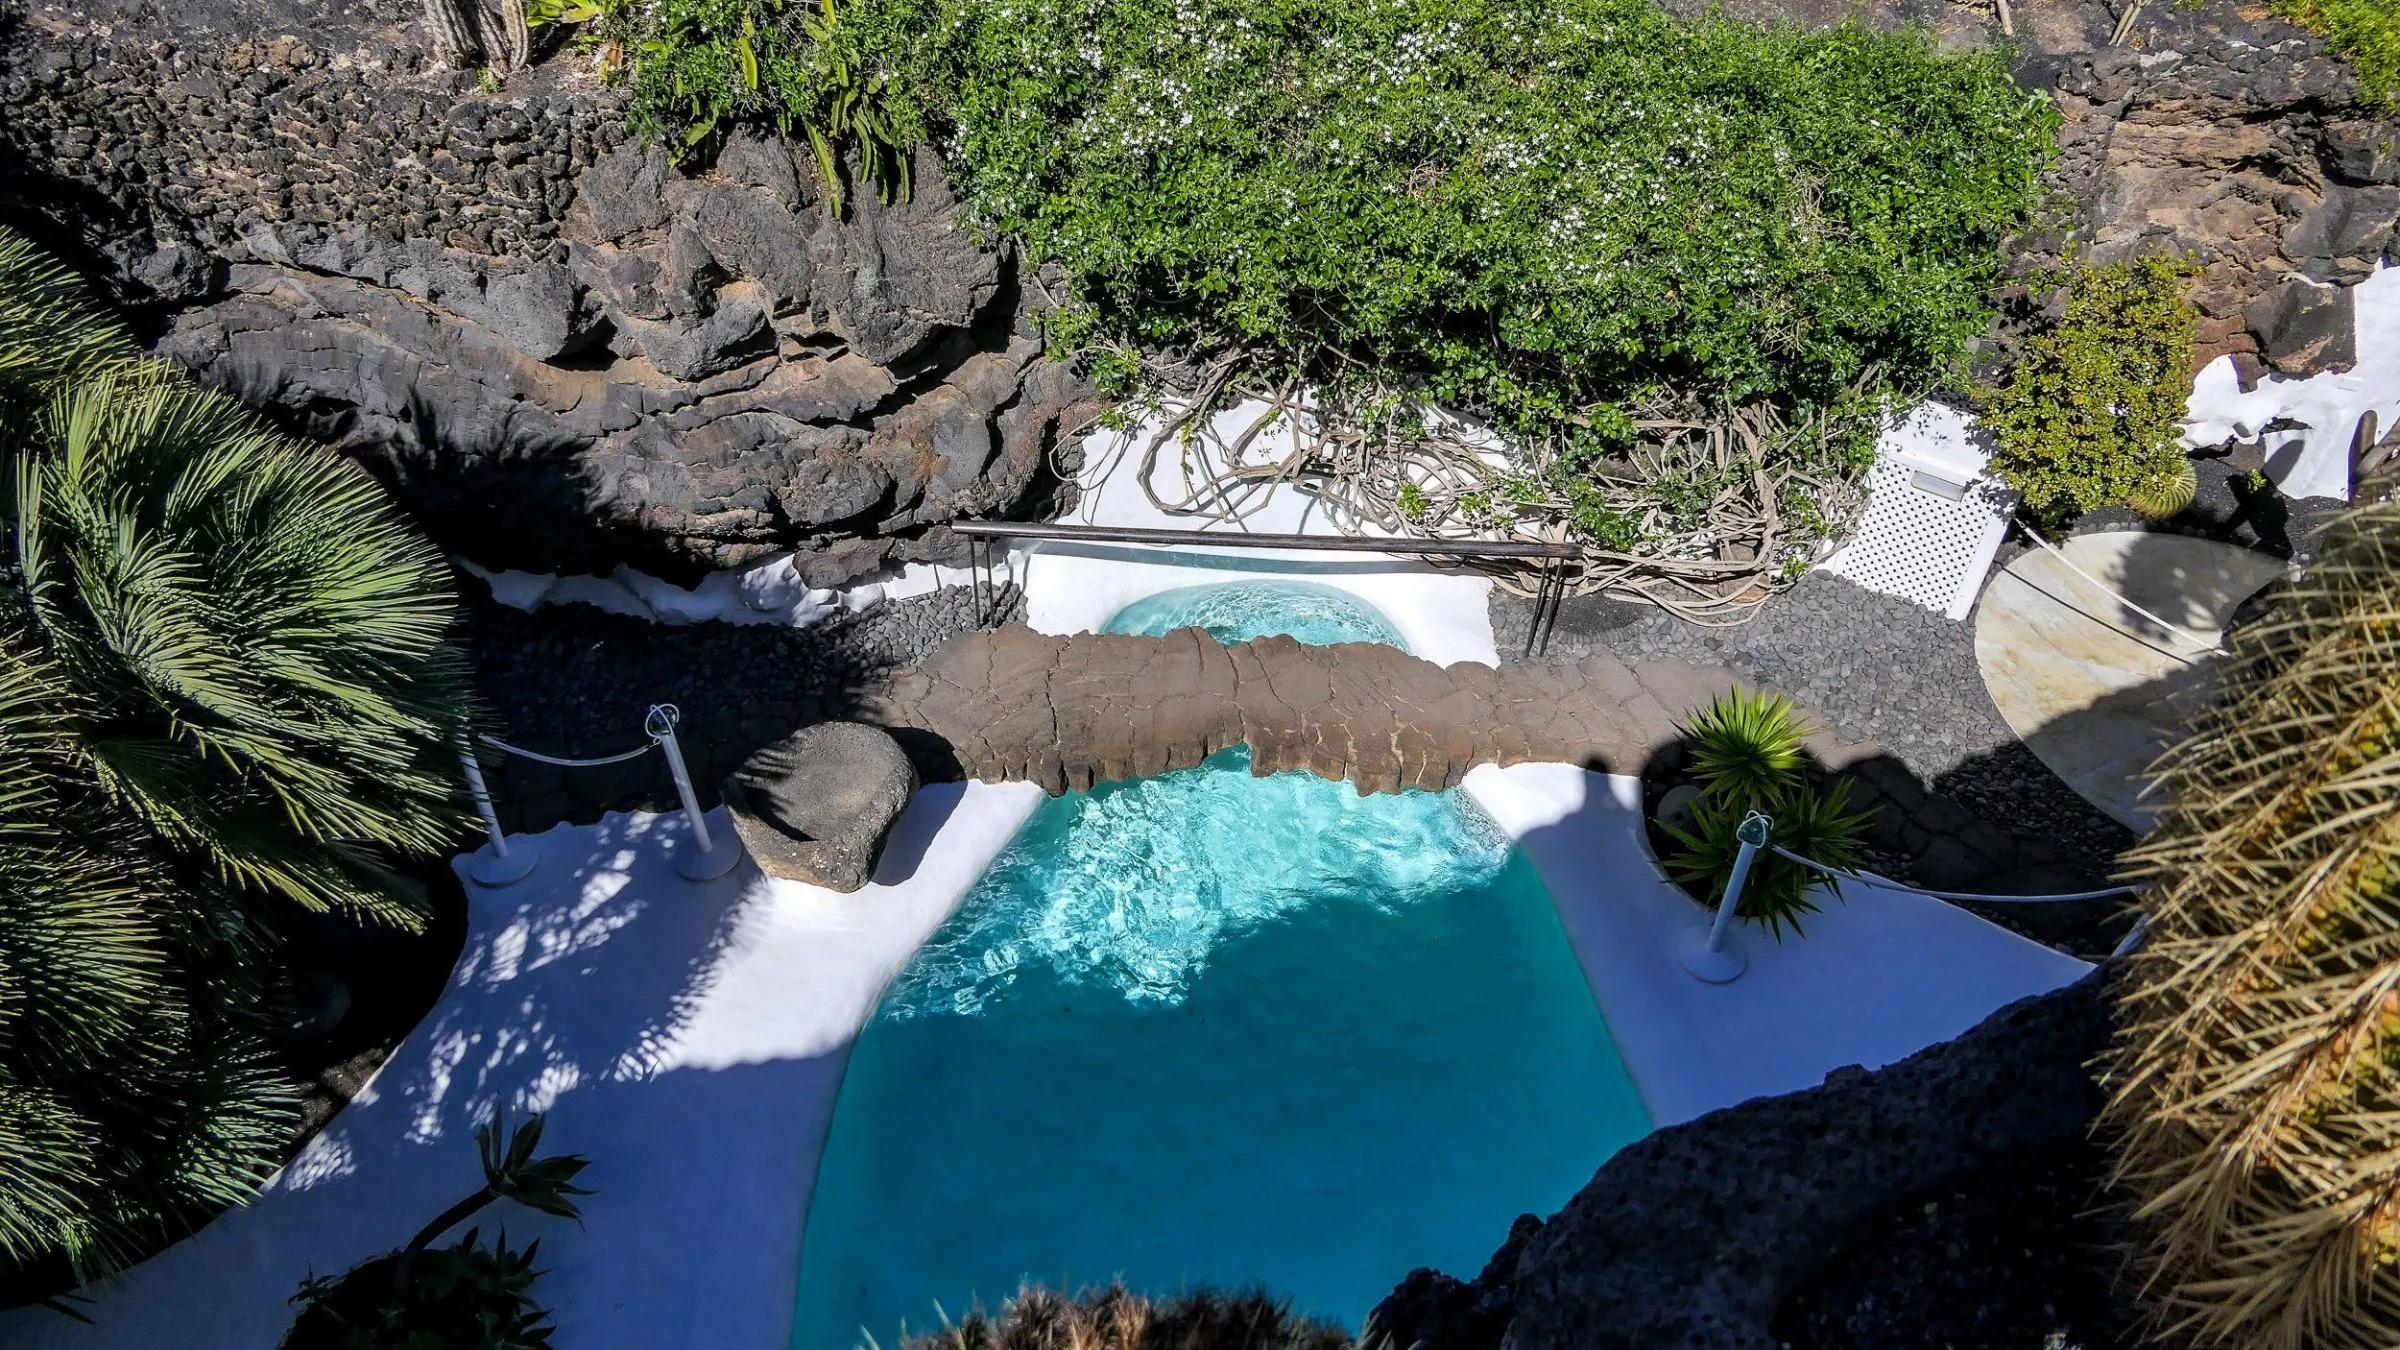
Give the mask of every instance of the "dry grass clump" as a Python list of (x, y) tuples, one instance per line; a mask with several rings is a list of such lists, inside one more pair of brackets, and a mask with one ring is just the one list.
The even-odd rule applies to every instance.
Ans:
[(1356, 1342), (1338, 1325), (1294, 1314), (1288, 1304), (1259, 1291), (1232, 1293), (1202, 1291), (1156, 1301), (1116, 1283), (1072, 1296), (1032, 1285), (1023, 1289), (995, 1316), (979, 1310), (943, 1329), (910, 1337), (901, 1350), (1352, 1350)]
[(2138, 1233), (2133, 1267), (2156, 1331), (2174, 1342), (2242, 1350), (2362, 1350), (2400, 1345), (2400, 928), (2400, 511), (2387, 480), (2362, 487), (2359, 506), (2329, 530), (2317, 561), (2270, 614), (2237, 636), (2221, 705), (2164, 766), (2174, 804), (2133, 860), (2151, 879), (2152, 939), (2122, 981), (2121, 1029), (2107, 1066), (2113, 1098), (2104, 1118), (2118, 1152), (2117, 1176)]

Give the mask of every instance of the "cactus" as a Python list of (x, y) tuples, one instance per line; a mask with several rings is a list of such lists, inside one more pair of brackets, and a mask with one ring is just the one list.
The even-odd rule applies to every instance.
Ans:
[(2129, 493), (2126, 504), (2147, 517), (2158, 520), (2170, 519), (2190, 507), (2196, 498), (2198, 485), (2196, 469), (2189, 457), (2175, 460), (2158, 474)]
[(2134, 873), (2150, 879), (2151, 942), (2132, 958), (2119, 987), (2119, 1032), (2103, 1068), (2111, 1098), (2101, 1121), (2116, 1155), (2113, 1183), (2134, 1231), (2133, 1274), (2155, 1331), (2170, 1341), (2238, 1350), (2343, 1350), (2400, 1345), (2400, 929), (2400, 532), (2391, 478), (2362, 489), (2359, 505), (2325, 533), (2318, 559), (2273, 610), (2235, 637), (2219, 704), (2160, 765), (2160, 782), (2172, 797), (2153, 836), (2128, 857)]

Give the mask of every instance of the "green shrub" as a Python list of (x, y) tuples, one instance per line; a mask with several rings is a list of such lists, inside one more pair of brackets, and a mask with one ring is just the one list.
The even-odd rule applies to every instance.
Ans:
[(1336, 1325), (1292, 1314), (1289, 1305), (1260, 1292), (1229, 1294), (1200, 1290), (1157, 1301), (1128, 1291), (1119, 1283), (1070, 1297), (1031, 1285), (1017, 1293), (996, 1316), (977, 1309), (953, 1325), (907, 1338), (901, 1350), (1353, 1350), (1354, 1346), (1379, 1344), (1371, 1332), (1354, 1341)]
[(957, 0), (942, 7), (919, 87), (942, 90), (952, 154), (976, 208), (1040, 259), (1065, 263), (1100, 332), (1145, 346), (1262, 346), (1323, 380), (1345, 370), (1332, 353), (1471, 409), (1524, 436), (1572, 428), (1597, 451), (1631, 433), (1630, 411), (1662, 384), (1730, 403), (1764, 396), (1827, 405), (1876, 369), (1912, 384), (1939, 380), (1987, 325), (1999, 241), (2033, 207), (2054, 124), (2048, 102), (2014, 86), (1999, 55), (1942, 56), (1924, 34), (1753, 28), (1724, 20), (1680, 21), (1645, 0), (1572, 0), (1531, 10), (1490, 0), (1223, 0), (1178, 6), (1163, 0)]
[(2388, 0), (2272, 0), (2275, 14), (2328, 39), (2332, 48), (2352, 61), (2368, 98), (2400, 112), (2400, 5)]
[(2177, 259), (2147, 257), (2103, 265), (2070, 263), (2063, 279), (2062, 315), (2026, 339), (2007, 378), (1984, 393), (1983, 423), (1998, 441), (1991, 467), (2022, 493), (2026, 508), (2051, 524), (2103, 506), (2171, 501), (2188, 470), (2181, 426), (2191, 386), (2197, 315), (2187, 295), (2194, 266)]
[[(895, 138), (930, 129), (984, 231), (1019, 238), (1030, 263), (1062, 265), (1070, 286), (1050, 332), (1057, 348), (1099, 354), (1116, 390), (1131, 385), (1125, 351), (1253, 352), (1256, 379), (1303, 378), (1359, 426), (1406, 429), (1427, 399), (1491, 421), (1546, 473), (1612, 475), (1644, 416), (1771, 401), (1805, 430), (1793, 452), (1835, 475), (1855, 472), (1870, 452), (1881, 389), (1905, 395), (1960, 380), (1967, 346), (1988, 329), (2001, 240), (2036, 208), (2057, 119), (2049, 100), (2015, 85), (2002, 52), (1942, 53), (1922, 31), (1760, 29), (1721, 19), (1681, 20), (1646, 0), (1572, 0), (1531, 8), (1493, 0), (855, 0), (835, 30), (885, 106), (879, 125)], [(735, 115), (804, 122), (829, 87), (806, 59), (765, 56), (807, 46), (783, 0), (660, 0), (659, 14), (703, 14), (689, 30), (661, 17), (633, 50), (636, 125), (684, 141)], [(1571, 506), (1574, 529), (1614, 548), (1641, 541), (1640, 516), (1591, 501)], [(1679, 520), (1709, 494), (1657, 506)]]
[(547, 1313), (532, 1298), (539, 1242), (512, 1250), (503, 1231), (487, 1249), (474, 1228), (449, 1247), (430, 1245), (443, 1234), (495, 1202), (506, 1198), (561, 1218), (579, 1215), (573, 1197), (590, 1193), (572, 1183), (588, 1163), (580, 1155), (536, 1156), (545, 1119), (537, 1115), (512, 1132), (501, 1122), (478, 1126), (477, 1141), (485, 1183), (425, 1225), (402, 1250), (372, 1259), (337, 1277), (308, 1278), (291, 1301), (302, 1309), (282, 1344), (283, 1350), (548, 1350), (552, 1331)]
[(632, 129), (666, 143), (680, 159), (703, 158), (737, 122), (765, 125), (811, 144), (834, 213), (842, 212), (841, 147), (856, 148), (865, 173), (885, 197), (908, 195), (911, 149), (924, 133), (913, 101), (903, 98), (871, 47), (888, 35), (860, 24), (829, 0), (656, 0), (644, 5), (621, 4), (595, 11), (603, 31), (620, 35), (633, 95)]

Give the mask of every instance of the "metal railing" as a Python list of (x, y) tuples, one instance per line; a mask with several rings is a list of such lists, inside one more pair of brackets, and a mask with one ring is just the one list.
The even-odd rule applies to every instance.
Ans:
[(1322, 551), (1371, 553), (1468, 561), (1510, 559), (1543, 561), (1523, 655), (1532, 656), (1545, 652), (1567, 587), (1569, 566), (1586, 560), (1590, 551), (1578, 545), (1524, 541), (1477, 541), (1188, 530), (984, 521), (955, 521), (948, 527), (968, 539), (978, 625), (988, 622), (987, 594), (996, 607), (999, 594), (991, 551), (993, 542), (1012, 539), (1092, 543), (1122, 543), (1156, 547), (1201, 547), (1282, 551)]
[[(691, 835), (673, 851), (677, 874), (694, 881), (712, 880), (730, 871), (744, 856), (738, 837), (716, 838), (699, 807), (676, 732), (681, 713), (673, 703), (650, 706), (643, 724), (648, 743), (618, 754), (588, 758), (558, 757), (523, 748), (489, 735), (477, 735), (476, 742), (502, 753), (562, 768), (589, 768), (628, 762), (658, 750), (665, 756)], [(462, 738), (458, 748), (461, 766), (487, 835), (487, 843), (468, 858), (467, 872), (479, 884), (494, 888), (510, 885), (530, 875), (540, 863), (539, 837), (521, 837), (512, 844), (504, 834), (474, 746)]]

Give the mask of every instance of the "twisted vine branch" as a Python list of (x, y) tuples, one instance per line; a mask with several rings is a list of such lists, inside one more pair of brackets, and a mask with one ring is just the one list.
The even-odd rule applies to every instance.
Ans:
[[(1343, 532), (1452, 540), (1511, 540), (1584, 544), (1587, 551), (1567, 564), (1569, 591), (1649, 603), (1699, 625), (1729, 626), (1743, 623), (1847, 533), (1864, 503), (1863, 466), (1845, 465), (1822, 416), (1794, 425), (1766, 401), (1713, 411), (1688, 404), (1648, 409), (1624, 458), (1562, 468), (1559, 444), (1510, 447), (1462, 419), (1436, 411), (1410, 424), (1361, 417), (1356, 409), (1404, 406), (1404, 394), (1371, 381), (1330, 407), (1294, 376), (1266, 382), (1251, 375), (1249, 354), (1232, 351), (1191, 371), (1158, 371), (1150, 386), (1158, 423), (1140, 446), (1139, 482), (1162, 512), (1237, 524), (1252, 518), (1286, 489), (1314, 497)], [(1472, 564), (1518, 595), (1535, 593), (1541, 563), (1499, 559)], [(1188, 490), (1177, 496), (1161, 494), (1156, 470), (1171, 447)], [(1246, 405), (1252, 414), (1228, 429), (1223, 415)], [(1085, 467), (1105, 476), (1114, 461)], [(1594, 525), (1614, 538), (1594, 539)]]

